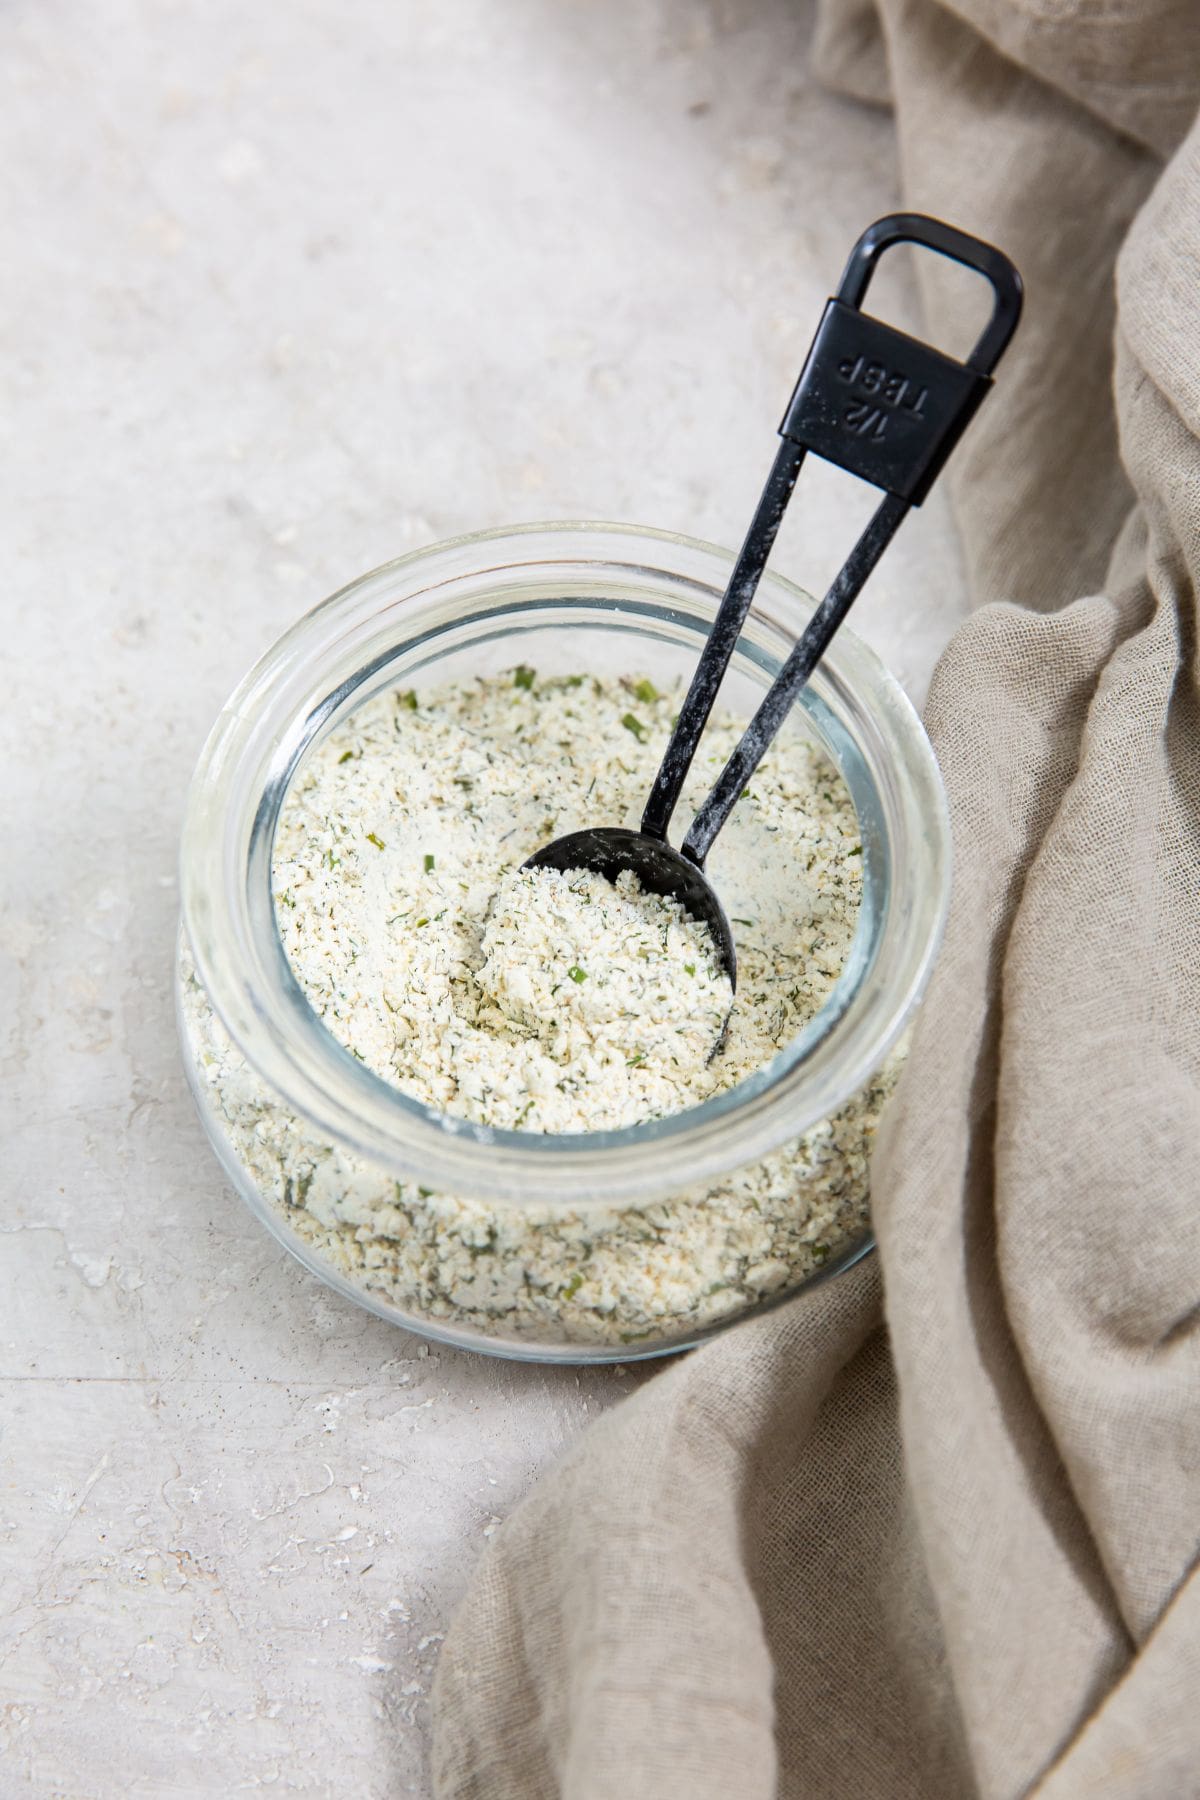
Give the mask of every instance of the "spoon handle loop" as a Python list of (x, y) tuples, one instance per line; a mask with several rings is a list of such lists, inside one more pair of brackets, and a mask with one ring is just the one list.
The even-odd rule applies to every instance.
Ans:
[[(852, 251), (837, 294), (829, 300), (780, 428), (781, 435), (915, 506), (922, 502), (992, 384), (991, 375), (1018, 324), (1024, 292), (1018, 271), (1001, 251), (940, 221), (913, 214), (898, 214), (876, 222), (862, 236)], [(991, 317), (965, 364), (862, 311), (861, 304), (883, 249), (910, 241), (966, 266), (988, 279), (994, 293)]]

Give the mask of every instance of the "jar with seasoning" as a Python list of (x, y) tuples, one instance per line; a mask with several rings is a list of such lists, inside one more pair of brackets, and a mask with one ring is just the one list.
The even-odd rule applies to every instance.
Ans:
[[(184, 1061), (202, 1119), (228, 1177), (258, 1218), (313, 1275), (388, 1320), (447, 1343), (527, 1360), (624, 1361), (679, 1350), (848, 1266), (869, 1250), (869, 1148), (940, 939), (949, 892), (949, 825), (937, 765), (914, 709), (875, 655), (843, 628), (781, 734), (777, 785), (734, 809), (709, 866), (740, 934), (738, 1003), (751, 1019), (738, 1080), (705, 1077), (698, 1102), (629, 1123), (589, 1106), (579, 1068), (544, 1100), (534, 1079), (526, 1105), (424, 1050), (397, 1052), (401, 1035), (438, 1049), (415, 1005), (440, 969), (436, 1004), (473, 973), (428, 935), (437, 904), (481, 907), (478, 872), (405, 840), (406, 872), (387, 873), (399, 851), (364, 805), (405, 805), (431, 844), (456, 843), (468, 821), (486, 852), (512, 813), (505, 868), (577, 820), (541, 817), (540, 795), (567, 792), (544, 773), (590, 757), (589, 807), (606, 793), (633, 801), (669, 727), (671, 695), (688, 679), (733, 561), (717, 548), (661, 532), (575, 523), (480, 534), (419, 551), (361, 578), (298, 621), (246, 677), (218, 718), (196, 770), (183, 831), (177, 996)], [(781, 576), (765, 576), (721, 692), (730, 715), (748, 717), (803, 629), (812, 603)], [(486, 734), (505, 698), (517, 709), (507, 734), (528, 733), (517, 776), (488, 777), (486, 802), (469, 796), (480, 775), (502, 765)], [(372, 964), (372, 930), (383, 932), (416, 986), (398, 999)], [(368, 785), (369, 760), (394, 725), (393, 775)], [(598, 991), (580, 955), (567, 971), (589, 1002)], [(752, 907), (769, 891), (775, 924), (770, 943)], [(340, 919), (338, 893), (354, 898), (352, 944)], [(820, 790), (817, 823), (805, 817), (805, 779)], [(651, 1093), (639, 1050), (621, 1061)], [(333, 791), (343, 796), (331, 821), (313, 807)], [(622, 823), (603, 809), (576, 822)], [(404, 899), (385, 917), (396, 880)]]

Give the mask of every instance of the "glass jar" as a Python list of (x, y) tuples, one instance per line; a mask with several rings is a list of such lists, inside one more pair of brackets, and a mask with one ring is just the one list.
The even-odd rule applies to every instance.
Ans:
[[(936, 954), (949, 894), (949, 825), (937, 764), (913, 707), (874, 654), (843, 628), (785, 728), (813, 737), (843, 774), (862, 828), (862, 894), (851, 952), (825, 1005), (793, 1041), (750, 1079), (690, 1110), (625, 1129), (557, 1136), (491, 1128), (435, 1112), (379, 1078), (332, 1036), (298, 987), (276, 929), (271, 876), (274, 832), (289, 785), (310, 750), (381, 689), (474, 676), (525, 662), (545, 671), (644, 672), (661, 686), (689, 677), (732, 565), (728, 552), (658, 530), (568, 523), (477, 534), (418, 551), (360, 578), (298, 621), (241, 682), (211, 731), (190, 790), (181, 853), (182, 920), (177, 991), (185, 1063), (200, 1113), (226, 1173), (257, 1217), (306, 1267), (343, 1294), (401, 1326), (457, 1345), (530, 1360), (623, 1361), (675, 1351), (852, 1264), (870, 1248), (866, 1172), (873, 1114)], [(721, 691), (724, 705), (748, 716), (803, 629), (813, 604), (796, 586), (766, 575)], [(729, 1240), (763, 1170), (798, 1170), (788, 1218)], [(738, 1276), (694, 1286), (713, 1254)], [(626, 1292), (643, 1259), (649, 1275), (635, 1305)], [(819, 1186), (806, 1186), (805, 1170), (826, 1172)]]

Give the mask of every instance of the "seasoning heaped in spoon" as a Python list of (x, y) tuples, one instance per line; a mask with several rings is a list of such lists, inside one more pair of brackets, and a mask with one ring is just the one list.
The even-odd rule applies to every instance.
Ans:
[[(525, 869), (594, 870), (613, 880), (630, 869), (646, 890), (673, 897), (710, 930), (732, 984), (736, 985), (736, 951), (729, 921), (703, 867), (708, 853), (737, 800), (910, 507), (920, 505), (991, 385), (991, 377), (1019, 322), (1023, 290), (1018, 270), (1001, 251), (938, 220), (917, 214), (895, 214), (871, 224), (853, 248), (838, 290), (827, 306), (779, 430), (782, 441), (692, 679), (646, 804), (640, 830), (597, 825), (554, 840), (525, 861)], [(810, 450), (881, 489), (885, 495), (771, 686), (676, 851), (666, 837), (671, 818), (805, 459)], [(973, 269), (991, 282), (994, 299), (992, 316), (965, 364), (860, 310), (882, 250), (909, 241)]]

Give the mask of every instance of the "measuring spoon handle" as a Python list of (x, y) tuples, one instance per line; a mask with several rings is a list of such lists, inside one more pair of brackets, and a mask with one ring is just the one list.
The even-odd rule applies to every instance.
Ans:
[[(920, 505), (991, 386), (991, 375), (1020, 321), (1023, 289), (1019, 273), (1002, 251), (941, 221), (916, 214), (894, 214), (873, 223), (855, 243), (837, 292), (829, 301), (779, 430), (783, 440), (658, 771), (643, 817), (642, 832), (664, 840), (669, 821), (795, 485), (804, 456), (810, 451), (883, 490), (885, 496), (773, 684), (683, 841), (681, 852), (701, 866), (712, 842), (908, 509)], [(965, 363), (861, 311), (881, 253), (900, 243), (912, 243), (975, 270), (992, 287), (992, 315)]]
[[(836, 295), (829, 301), (780, 429), (782, 436), (883, 490), (884, 496), (695, 817), (681, 847), (682, 854), (701, 867), (714, 840), (909, 508), (920, 505), (992, 384), (991, 377), (1019, 322), (1023, 290), (1019, 273), (1002, 251), (943, 222), (916, 214), (895, 214), (873, 223), (854, 246)], [(960, 263), (986, 278), (992, 289), (992, 315), (964, 363), (862, 311), (862, 303), (882, 252), (908, 242)]]
[(767, 750), (909, 508), (908, 501), (889, 494), (878, 507), (751, 720), (712, 789), (697, 812), (681, 846), (681, 853), (702, 868), (713, 842)]
[(665, 841), (670, 821), (790, 499), (806, 452), (805, 447), (789, 438), (782, 440), (741, 550), (695, 670), (645, 806), (641, 829), (644, 834)]

